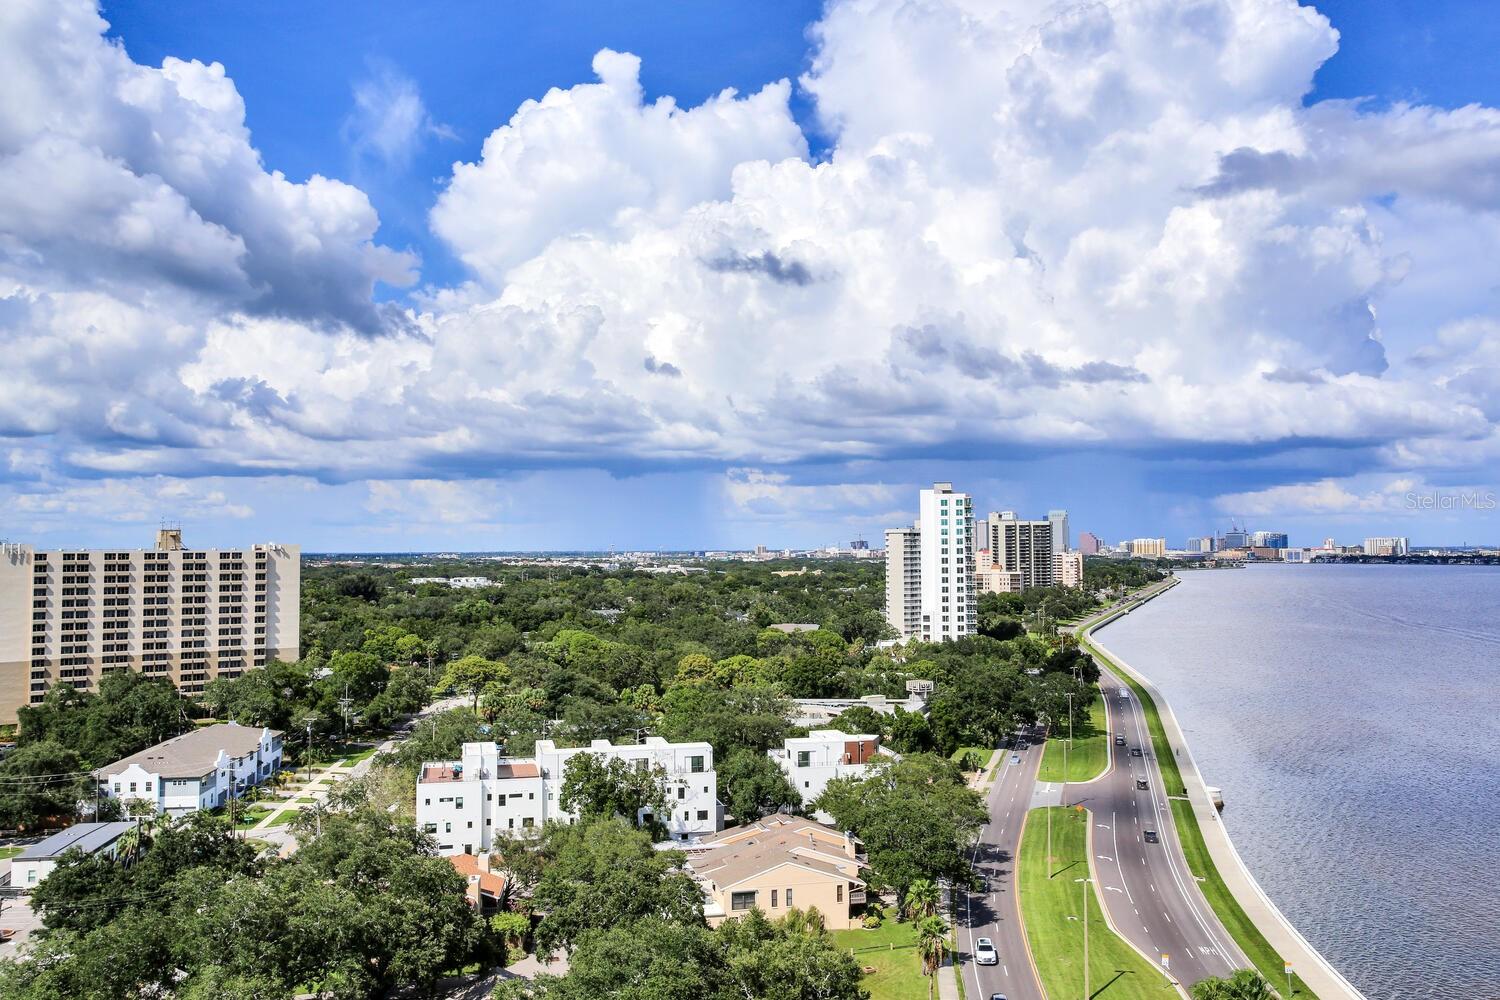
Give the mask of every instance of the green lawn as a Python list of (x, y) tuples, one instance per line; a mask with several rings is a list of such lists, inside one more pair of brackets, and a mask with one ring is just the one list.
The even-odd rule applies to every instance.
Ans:
[(237, 829), (243, 830), (254, 826), (270, 814), (272, 810), (262, 806), (256, 805), (247, 808), (240, 812), (235, 825)]
[(1066, 725), (1046, 741), (1043, 758), (1038, 775), (1040, 781), (1086, 781), (1101, 775), (1108, 765), (1109, 739), (1106, 710), (1102, 697), (1097, 692), (1090, 706), (1088, 723), (1075, 724), (1072, 744), (1067, 753), (1067, 769), (1065, 774), (1063, 745), (1067, 737)]
[[(1170, 803), (1181, 843), (1191, 871), (1200, 878), (1204, 895), (1239, 947), (1272, 985), (1285, 984), (1284, 962), (1246, 914), (1223, 881), (1211, 859), (1190, 802), (1174, 798)], [(1186, 796), (1186, 790), (1176, 758), (1167, 742), (1157, 706), (1142, 686), (1127, 675), (1090, 643), (1084, 640), (1091, 652), (1113, 667), (1141, 702), (1150, 730), (1153, 747), (1169, 795)], [(1308, 997), (1314, 996), (1300, 978), (1293, 974), (1293, 995)]]
[(290, 824), (298, 816), (298, 811), (289, 809), (281, 812), (269, 823), (269, 827), (278, 827)]
[[(1048, 878), (1046, 809), (1029, 812), (1020, 849), (1020, 901), (1028, 939), (1046, 994), (1052, 1000), (1083, 996), (1083, 926), (1081, 918), (1084, 886), (1073, 880), (1089, 876), (1086, 839), (1091, 813), (1066, 807), (1052, 807), (1053, 878)], [(1089, 900), (1089, 996), (1106, 1000), (1170, 1000), (1178, 995), (1160, 972), (1110, 930), (1101, 913), (1096, 891)]]
[(6, 847), (0, 848), (0, 860), (10, 859), (20, 854), (25, 850), (25, 846), (16, 846), (12, 847)]
[(921, 973), (921, 960), (916, 949), (914, 925), (894, 920), (895, 908), (887, 908), (882, 926), (872, 930), (859, 929), (831, 931), (831, 935), (838, 946), (852, 953), (860, 965), (875, 970), (864, 975), (861, 985), (870, 992), (871, 1000), (926, 1000), (929, 980)]
[(988, 765), (992, 755), (995, 751), (991, 748), (975, 746), (963, 746), (954, 751), (950, 758), (955, 764), (961, 765), (966, 755), (974, 754)]
[(340, 765), (346, 767), (351, 767), (367, 759), (372, 756), (377, 752), (377, 748), (372, 747), (345, 757), (340, 761)]

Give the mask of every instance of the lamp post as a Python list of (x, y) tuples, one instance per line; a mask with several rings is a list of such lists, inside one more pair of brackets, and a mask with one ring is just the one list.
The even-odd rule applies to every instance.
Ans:
[(1084, 933), (1083, 964), (1084, 981), (1083, 1000), (1089, 1000), (1090, 995), (1089, 982), (1089, 962), (1088, 958), (1089, 946), (1088, 899), (1090, 892), (1089, 885), (1094, 881), (1090, 878), (1077, 878), (1073, 880), (1083, 885), (1083, 929)]

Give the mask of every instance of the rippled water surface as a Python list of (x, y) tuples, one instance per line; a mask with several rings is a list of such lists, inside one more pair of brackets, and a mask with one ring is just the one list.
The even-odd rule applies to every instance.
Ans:
[(1313, 565), (1185, 572), (1178, 587), (1097, 633), (1098, 641), (1158, 684), (1172, 704), (1208, 784), (1224, 788), (1225, 820), (1238, 849), (1267, 893), (1315, 946), (1370, 998), (1500, 999), (1500, 567), (1336, 566)]

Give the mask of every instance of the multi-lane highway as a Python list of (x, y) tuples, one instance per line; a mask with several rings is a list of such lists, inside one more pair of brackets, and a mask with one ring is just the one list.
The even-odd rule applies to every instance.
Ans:
[[(1153, 750), (1143, 709), (1128, 687), (1106, 668), (1099, 679), (1108, 708), (1111, 766), (1098, 780), (1065, 786), (1064, 802), (1086, 806), (1093, 819), (1094, 868), (1099, 880), (1098, 891), (1116, 929), (1155, 962), (1167, 955), (1170, 974), (1188, 985), (1207, 976), (1227, 976), (1235, 969), (1250, 966), (1205, 899), (1183, 856), (1167, 794)], [(1147, 830), (1156, 831), (1157, 843), (1146, 842)], [(1116, 745), (1115, 736), (1124, 735), (1127, 745)], [(1142, 756), (1133, 756), (1131, 749), (1139, 748)]]
[[(957, 901), (958, 964), (967, 996), (985, 1000), (998, 992), (1010, 1000), (1045, 1000), (1027, 951), (1015, 889), (1017, 852), (1026, 815), (1031, 804), (1043, 750), (1039, 734), (1028, 739), (1028, 750), (1003, 749), (996, 779), (986, 797), (990, 815), (975, 849), (974, 864), (984, 883), (981, 892), (961, 893)], [(974, 960), (974, 943), (983, 936), (993, 941), (1000, 960), (994, 965), (978, 965)], [(1020, 764), (1010, 763), (1013, 754), (1020, 756)]]

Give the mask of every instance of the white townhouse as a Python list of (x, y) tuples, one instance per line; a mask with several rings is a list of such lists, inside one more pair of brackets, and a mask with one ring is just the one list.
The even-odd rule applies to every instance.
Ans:
[(283, 751), (283, 733), (265, 728), (245, 727), (233, 722), (206, 726), (165, 741), (93, 772), (102, 793), (129, 806), (133, 800), (153, 803), (156, 811), (176, 815), (223, 806), (228, 800), (269, 779), (281, 766)]
[[(767, 754), (775, 761), (801, 796), (804, 806), (809, 806), (824, 790), (832, 779), (844, 777), (863, 777), (870, 761), (882, 754), (895, 757), (890, 751), (881, 747), (878, 735), (848, 734), (835, 730), (816, 730), (803, 737), (785, 739), (783, 748), (768, 750)], [(820, 823), (832, 823), (832, 817), (820, 810), (814, 816)]]
[[(712, 748), (709, 743), (670, 743), (659, 737), (649, 737), (641, 744), (616, 745), (597, 739), (587, 747), (559, 748), (550, 740), (538, 741), (533, 758), (502, 757), (496, 743), (465, 743), (460, 761), (424, 763), (416, 788), (416, 820), (421, 829), (435, 837), (441, 855), (480, 854), (491, 850), (496, 836), (556, 819), (570, 823), (577, 817), (560, 805), (566, 760), (578, 753), (591, 753), (606, 759), (622, 758), (641, 770), (659, 765), (667, 775), (668, 811), (661, 819), (674, 840), (687, 840), (717, 832), (722, 826), (722, 806), (718, 800)], [(638, 819), (651, 818), (647, 810)]]

